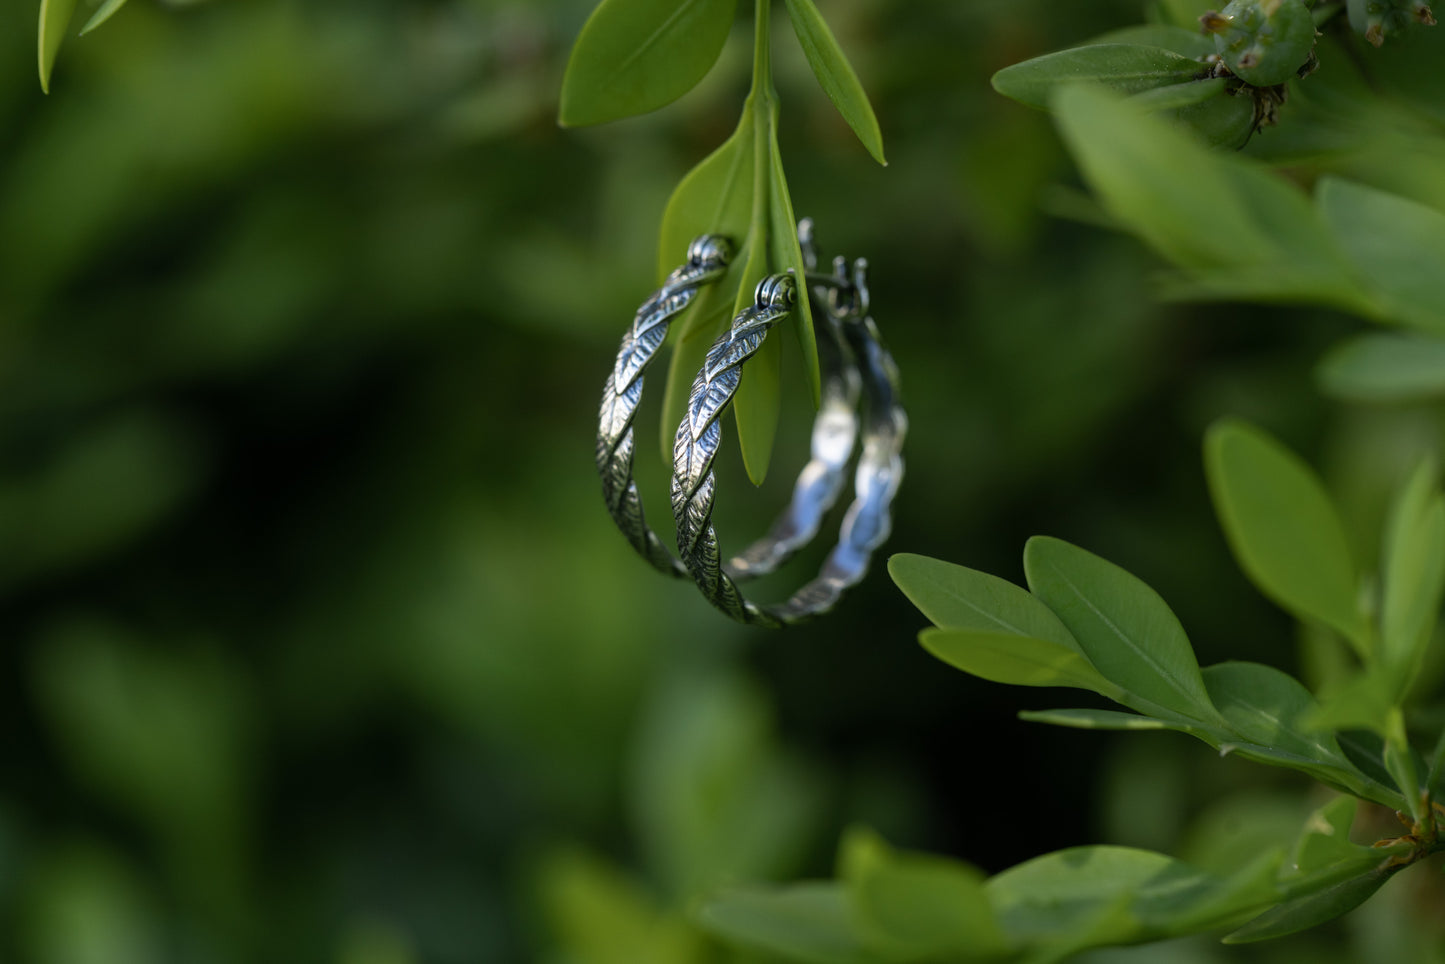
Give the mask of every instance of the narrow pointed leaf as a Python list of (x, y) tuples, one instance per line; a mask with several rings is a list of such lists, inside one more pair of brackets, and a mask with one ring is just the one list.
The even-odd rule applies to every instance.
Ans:
[(39, 77), (42, 90), (48, 94), (50, 80), (56, 57), (74, 13), (75, 0), (41, 0), (39, 19), (38, 48)]
[(786, 0), (787, 10), (800, 44), (818, 82), (867, 150), (881, 164), (886, 165), (880, 129), (871, 105), (851, 65), (812, 0)]
[(1051, 641), (1081, 653), (1078, 643), (1050, 609), (1024, 589), (996, 576), (925, 556), (903, 553), (890, 557), (888, 568), (893, 580), (915, 606), (937, 626), (947, 629), (968, 629), (1028, 636)]
[[(783, 166), (777, 138), (779, 125), (773, 123), (770, 134), (771, 156), (769, 194), (770, 262), (774, 272), (791, 270), (798, 279), (803, 280), (806, 270), (797, 236), (797, 221)], [(821, 403), (821, 380), (818, 351), (812, 315), (812, 298), (800, 296), (797, 307), (789, 324), (797, 338), (814, 408)]]
[(1303, 461), (1264, 432), (1238, 420), (1227, 419), (1213, 424), (1206, 437), (1205, 448), (1208, 481), (1217, 512), (1239, 565), (1262, 592), (1300, 619), (1319, 621), (1346, 636), (1363, 658), (1369, 658), (1370, 631), (1356, 604), (1359, 579), (1342, 524), (1321, 482)]
[(106, 0), (87, 21), (78, 35), (83, 36), (101, 25), (117, 13), (128, 0)]
[(1046, 537), (1033, 537), (1026, 546), (1023, 558), (1030, 590), (1060, 617), (1099, 673), (1126, 693), (1136, 695), (1152, 705), (1145, 707), (1122, 697), (1120, 701), (1140, 711), (1173, 713), (1186, 721), (1216, 722), (1220, 719), (1210, 702), (1192, 648), (1175, 615), (1153, 589), (1123, 569), (1069, 543)]
[(676, 430), (685, 412), (691, 383), (713, 341), (731, 321), (733, 306), (746, 269), (754, 184), (755, 128), (751, 103), (745, 106), (738, 127), (726, 142), (689, 172), (674, 191), (664, 211), (659, 246), (658, 281), (684, 261), (689, 243), (700, 234), (711, 233), (726, 235), (737, 249), (724, 277), (703, 289), (692, 305), (673, 324), (673, 350), (668, 372), (660, 431), (662, 458), (670, 465)]
[[(769, 467), (780, 408), (781, 350), (781, 333), (775, 328), (763, 341), (755, 355), (746, 363), (732, 408), (745, 470), (754, 485), (762, 485)], [(733, 317), (754, 304), (757, 283), (772, 272), (765, 224), (762, 230), (750, 233), (741, 281), (733, 308)]]
[(1055, 52), (1004, 68), (992, 76), (992, 85), (999, 93), (1032, 107), (1044, 108), (1052, 94), (1060, 85), (1081, 81), (1098, 83), (1119, 93), (1130, 94), (1187, 83), (1205, 74), (1207, 70), (1200, 62), (1157, 46), (1117, 43), (1108, 43), (1077, 47)]
[(559, 120), (565, 126), (597, 124), (655, 110), (682, 96), (701, 80), (720, 55), (734, 20), (736, 0), (603, 0), (586, 22), (574, 46), (564, 75)]
[(1130, 731), (1151, 731), (1172, 730), (1182, 732), (1191, 732), (1189, 725), (1133, 713), (1109, 710), (1080, 708), (1033, 711), (1021, 711), (1017, 716), (1022, 720), (1083, 729)]
[(938, 658), (966, 672), (994, 682), (1028, 686), (1062, 686), (1086, 689), (1117, 700), (1123, 696), (1118, 687), (1105, 678), (1077, 651), (1052, 641), (1008, 634), (972, 630), (926, 629), (918, 636), (924, 648)]
[(1318, 205), (1332, 233), (1358, 269), (1386, 299), (1386, 313), (1395, 320), (1433, 333), (1445, 333), (1445, 275), (1439, 268), (1445, 261), (1445, 213), (1408, 199), (1332, 177), (1322, 178), (1317, 191)]

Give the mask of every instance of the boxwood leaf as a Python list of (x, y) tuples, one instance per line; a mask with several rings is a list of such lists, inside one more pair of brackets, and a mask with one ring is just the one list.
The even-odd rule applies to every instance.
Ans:
[(984, 874), (968, 864), (927, 854), (896, 852), (872, 831), (860, 828), (849, 831), (840, 850), (840, 874), (848, 890), (855, 922), (864, 943), (886, 960), (947, 960), (951, 961), (996, 960), (1010, 950), (983, 886)]
[(1394, 503), (1387, 524), (1382, 556), (1384, 597), (1381, 611), (1380, 668), (1394, 683), (1393, 701), (1398, 703), (1415, 677), (1437, 622), (1445, 579), (1445, 501), (1438, 490), (1434, 461), (1427, 460), (1418, 467)]
[(1031, 591), (1061, 618), (1095, 668), (1114, 685), (1151, 703), (1148, 708), (1122, 697), (1124, 704), (1153, 714), (1160, 708), (1187, 721), (1217, 722), (1220, 718), (1210, 702), (1192, 648), (1175, 615), (1153, 589), (1118, 566), (1062, 540), (1034, 536), (1025, 546), (1024, 567)]
[(558, 119), (565, 126), (597, 124), (655, 110), (682, 96), (701, 80), (720, 55), (734, 20), (736, 0), (603, 0), (586, 22), (572, 50), (563, 81)]
[(730, 890), (706, 901), (696, 911), (696, 920), (702, 928), (721, 938), (764, 950), (789, 958), (821, 964), (872, 964), (874, 957), (866, 953), (858, 937), (846, 893), (841, 885), (831, 882), (812, 882), (780, 887), (755, 887)]
[(1053, 641), (1004, 633), (974, 630), (930, 628), (921, 632), (919, 638), (924, 648), (938, 658), (966, 672), (994, 682), (1027, 686), (1063, 686), (1086, 689), (1118, 700), (1124, 696), (1119, 687), (1105, 678), (1077, 651)]
[(1369, 334), (1349, 339), (1333, 348), (1320, 362), (1316, 370), (1317, 381), (1324, 392), (1345, 400), (1371, 402), (1395, 402), (1424, 400), (1445, 396), (1445, 340), (1421, 335)]
[(1386, 298), (1386, 313), (1403, 323), (1437, 333), (1445, 333), (1445, 274), (1438, 269), (1445, 261), (1445, 213), (1401, 197), (1336, 178), (1322, 178), (1317, 190), (1317, 204), (1334, 236), (1364, 277)]
[(1207, 432), (1205, 444), (1206, 467), (1210, 490), (1228, 541), (1242, 569), (1264, 594), (1301, 620), (1316, 620), (1345, 635), (1364, 659), (1370, 657), (1372, 631), (1356, 605), (1359, 578), (1341, 522), (1321, 482), (1303, 461), (1261, 430), (1235, 419), (1217, 421)]
[(39, 19), (38, 46), (39, 80), (43, 91), (48, 94), (50, 79), (57, 54), (74, 13), (75, 0), (41, 0)]
[(886, 165), (880, 129), (871, 105), (855, 72), (812, 0), (786, 0), (786, 5), (793, 27), (806, 58), (822, 88), (870, 154), (881, 164)]
[(1023, 588), (991, 574), (920, 555), (902, 553), (889, 558), (888, 569), (894, 581), (914, 605), (937, 626), (948, 629), (969, 629), (1028, 636), (1051, 641), (1082, 654), (1078, 643), (1050, 609)]
[(1132, 94), (1191, 81), (1207, 71), (1200, 62), (1159, 47), (1117, 43), (1105, 43), (1071, 48), (1044, 55), (1005, 68), (993, 75), (992, 84), (997, 91), (1028, 106), (1044, 108), (1053, 92), (1061, 85), (1079, 81), (1092, 81), (1124, 94)]
[(1224, 78), (1213, 78), (1168, 85), (1151, 89), (1132, 95), (1129, 102), (1152, 111), (1179, 111), (1184, 108), (1192, 107), (1212, 98), (1225, 96), (1226, 82)]
[(1336, 918), (1352, 910), (1375, 893), (1400, 867), (1388, 867), (1382, 859), (1379, 865), (1350, 878), (1295, 897), (1268, 910), (1223, 938), (1225, 943), (1245, 943), (1281, 937), (1307, 929)]
[(1202, 671), (1205, 684), (1215, 707), (1235, 731), (1247, 741), (1281, 750), (1348, 770), (1353, 769), (1330, 734), (1307, 730), (1300, 722), (1316, 709), (1314, 698), (1301, 683), (1278, 669), (1257, 663), (1232, 661), (1210, 666)]

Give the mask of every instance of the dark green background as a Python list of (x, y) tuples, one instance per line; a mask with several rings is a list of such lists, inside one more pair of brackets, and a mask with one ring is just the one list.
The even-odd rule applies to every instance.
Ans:
[[(913, 640), (924, 621), (877, 567), (831, 617), (778, 634), (737, 627), (630, 555), (602, 508), (592, 462), (597, 397), (625, 322), (651, 287), (658, 219), (673, 184), (730, 132), (747, 88), (748, 16), (704, 85), (662, 112), (599, 129), (561, 130), (553, 122), (563, 66), (590, 0), (300, 3), (259, 0), (166, 7), (135, 0), (111, 22), (63, 48), (48, 99), (35, 81), (33, 2), (0, 9), (0, 949), (0, 960), (56, 964), (267, 961), (408, 962), (635, 961), (605, 903), (614, 896), (678, 921), (690, 898), (727, 879), (827, 875), (840, 829), (865, 820), (899, 845), (943, 851), (994, 871), (1051, 848), (1108, 841), (1179, 850), (1191, 818), (1222, 800), (1246, 814), (1304, 813), (1311, 799), (1301, 778), (1212, 757), (1182, 737), (1089, 735), (1016, 722), (1016, 709), (1067, 705), (1069, 694), (991, 686), (932, 661)], [(901, 367), (911, 429), (891, 551), (923, 552), (1019, 580), (1022, 541), (1038, 531), (1075, 541), (1142, 575), (1179, 612), (1205, 663), (1235, 656), (1293, 667), (1293, 628), (1238, 576), (1212, 520), (1197, 453), (1203, 427), (1221, 413), (1255, 417), (1316, 461), (1352, 417), (1314, 394), (1311, 361), (1356, 322), (1280, 310), (1155, 305), (1148, 284), (1159, 262), (1134, 241), (1045, 214), (1074, 176), (1046, 118), (993, 94), (987, 77), (1002, 66), (1141, 18), (1138, 3), (840, 1), (821, 5), (875, 101), (891, 166), (876, 167), (816, 87), (781, 15), (775, 33), (786, 167), (798, 213), (816, 217), (823, 249), (871, 259), (876, 317)], [(785, 417), (772, 479), (752, 491), (731, 448), (719, 478), (723, 538), (763, 528), (804, 452), (809, 416), (797, 366), (785, 372)], [(655, 408), (643, 410), (639, 470), (654, 520), (666, 517)], [(1288, 945), (1326, 959), (1377, 943), (1387, 925), (1367, 922)], [(1129, 959), (1189, 962), (1265, 958), (1210, 950), (1206, 940)], [(780, 595), (820, 560), (819, 550), (760, 592)]]

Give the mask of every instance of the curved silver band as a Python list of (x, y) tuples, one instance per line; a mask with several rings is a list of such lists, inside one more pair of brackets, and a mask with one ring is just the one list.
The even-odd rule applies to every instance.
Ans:
[[(845, 259), (835, 259), (833, 276), (816, 275), (811, 221), (799, 224), (808, 283), (825, 307), (821, 317), (831, 337), (818, 339), (820, 347), (834, 342), (845, 361), (836, 380), (831, 379), (813, 434), (813, 458), (800, 477), (789, 507), (767, 537), (722, 566), (712, 516), (715, 493), (714, 461), (721, 444), (720, 417), (731, 402), (741, 380), (742, 365), (758, 350), (770, 329), (788, 315), (797, 302), (797, 283), (791, 275), (772, 275), (758, 285), (753, 306), (743, 311), (711, 349), (691, 388), (687, 413), (676, 433), (671, 498), (680, 555), (706, 598), (727, 615), (746, 623), (774, 627), (799, 622), (833, 608), (845, 590), (865, 577), (873, 552), (891, 532), (891, 506), (903, 473), (901, 450), (908, 424), (898, 398), (896, 367), (869, 316), (865, 260), (856, 261), (850, 278)], [(844, 465), (851, 456), (858, 424), (854, 411), (860, 381), (867, 406), (862, 451), (855, 474), (855, 497), (842, 522), (839, 540), (816, 577), (779, 605), (762, 607), (746, 599), (736, 585), (739, 579), (769, 571), (816, 533), (822, 517), (840, 492)]]
[[(635, 447), (633, 423), (643, 390), (643, 375), (665, 339), (670, 322), (692, 302), (702, 286), (721, 277), (731, 257), (731, 245), (721, 236), (704, 235), (689, 245), (688, 262), (671, 273), (660, 289), (641, 305), (621, 343), (614, 367), (605, 384), (601, 403), (596, 458), (606, 504), (614, 521), (635, 551), (661, 572), (678, 577), (690, 575), (685, 565), (674, 558), (647, 524), (632, 470)], [(832, 337), (818, 340), (824, 375), (823, 402), (813, 430), (812, 457), (799, 476), (792, 502), (768, 533), (731, 564), (741, 578), (771, 571), (814, 538), (825, 513), (834, 505), (845, 481), (844, 473), (855, 443), (859, 378), (846, 348), (833, 331)]]

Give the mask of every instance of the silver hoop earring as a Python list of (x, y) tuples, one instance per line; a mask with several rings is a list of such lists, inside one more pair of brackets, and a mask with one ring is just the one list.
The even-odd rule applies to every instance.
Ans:
[[(678, 553), (705, 597), (726, 615), (745, 623), (774, 627), (800, 622), (832, 609), (846, 590), (865, 576), (873, 553), (891, 532), (891, 506), (903, 473), (901, 450), (908, 424), (898, 397), (896, 367), (868, 314), (867, 261), (856, 260), (850, 277), (845, 259), (835, 259), (833, 275), (817, 274), (811, 222), (805, 219), (798, 227), (808, 273), (805, 282), (821, 307), (826, 335), (819, 339), (820, 348), (833, 341), (845, 359), (839, 370), (844, 373), (814, 425), (813, 460), (804, 468), (790, 505), (768, 536), (722, 566), (712, 515), (716, 483), (712, 467), (721, 443), (720, 417), (732, 401), (741, 379), (743, 364), (757, 352), (768, 332), (792, 311), (798, 298), (797, 281), (790, 275), (772, 275), (758, 284), (754, 305), (739, 314), (730, 328), (712, 347), (691, 388), (688, 409), (675, 437), (671, 501), (678, 532)], [(762, 607), (744, 598), (736, 582), (775, 568), (790, 552), (816, 535), (821, 518), (836, 498), (859, 425), (853, 410), (860, 382), (867, 409), (861, 454), (855, 474), (855, 496), (842, 521), (839, 540), (817, 576), (780, 605)]]

